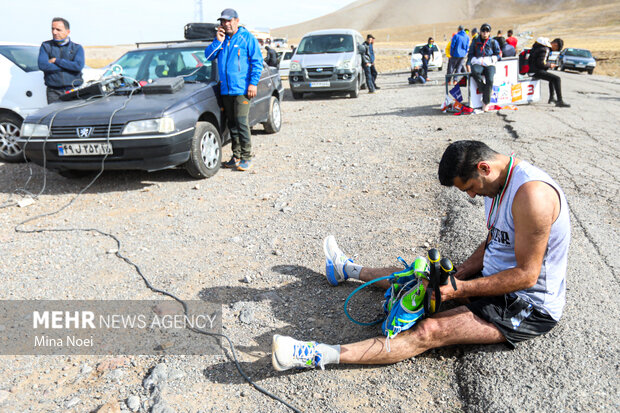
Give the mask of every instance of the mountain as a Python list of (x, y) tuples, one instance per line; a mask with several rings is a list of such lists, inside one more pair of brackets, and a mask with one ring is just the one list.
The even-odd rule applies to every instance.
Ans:
[(309, 31), (332, 28), (351, 28), (361, 31), (384, 29), (395, 27), (420, 25), (497, 17), (504, 17), (535, 13), (563, 12), (569, 9), (588, 7), (612, 3), (616, 3), (616, 0), (454, 0), (358, 0), (333, 13), (314, 19), (294, 25), (286, 26), (271, 30), (273, 36), (284, 36), (290, 39), (299, 39)]

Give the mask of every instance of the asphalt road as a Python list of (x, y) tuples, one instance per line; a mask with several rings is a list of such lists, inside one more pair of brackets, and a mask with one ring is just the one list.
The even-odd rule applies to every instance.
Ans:
[[(561, 72), (567, 110), (548, 105), (545, 82), (542, 102), (520, 106), (518, 110), (458, 117), (439, 112), (444, 90), (442, 85), (408, 86), (405, 73), (379, 75), (380, 92), (372, 96), (363, 91), (358, 99), (312, 97), (297, 102), (287, 95), (282, 104), (284, 126), (276, 136), (254, 131), (255, 169), (246, 174), (223, 170), (210, 180), (194, 182), (181, 171), (105, 173), (90, 189), (62, 213), (31, 223), (35, 227), (96, 227), (121, 237), (123, 252), (139, 265), (154, 284), (186, 299), (199, 299), (223, 303), (225, 331), (237, 345), (242, 367), (263, 386), (305, 411), (361, 412), (390, 411), (542, 412), (619, 411), (620, 407), (619, 353), (620, 331), (618, 236), (620, 217), (615, 201), (619, 194), (620, 79)], [(351, 283), (334, 289), (324, 281), (321, 240), (331, 232), (346, 251), (364, 265), (396, 265), (399, 254), (409, 261), (433, 245), (456, 262), (464, 260), (485, 235), (481, 201), (437, 184), (436, 169), (442, 152), (451, 140), (481, 139), (500, 152), (513, 153), (547, 171), (564, 189), (570, 208), (572, 235), (568, 274), (567, 305), (561, 322), (551, 333), (508, 350), (505, 346), (463, 346), (437, 350), (392, 366), (360, 367), (329, 366), (325, 371), (274, 373), (269, 356), (271, 337), (275, 332), (334, 343), (371, 338), (378, 331), (352, 325), (342, 314), (342, 302), (355, 286)], [(250, 388), (234, 371), (234, 366), (226, 356), (157, 356), (132, 356), (127, 363), (109, 373), (100, 368), (105, 356), (39, 357), (0, 356), (0, 411), (92, 411), (109, 401), (125, 402), (132, 395), (140, 399), (145, 412), (156, 402), (140, 383), (158, 361), (183, 374), (170, 378), (162, 399), (176, 411), (287, 411), (283, 406)], [(33, 206), (0, 208), (0, 276), (3, 280), (0, 299), (148, 299), (161, 298), (147, 290), (133, 269), (113, 256), (114, 242), (88, 232), (17, 234), (13, 229), (21, 220), (64, 206), (88, 183), (87, 179), (70, 180), (48, 173), (45, 190)], [(5, 200), (31, 176), (27, 165), (0, 164), (0, 194)], [(382, 294), (367, 291), (359, 297), (369, 305), (354, 305), (361, 317), (374, 317)], [(29, 188), (36, 193), (43, 187), (42, 169), (34, 166)], [(92, 374), (84, 366), (98, 367)], [(430, 74), (438, 82), (441, 74)]]

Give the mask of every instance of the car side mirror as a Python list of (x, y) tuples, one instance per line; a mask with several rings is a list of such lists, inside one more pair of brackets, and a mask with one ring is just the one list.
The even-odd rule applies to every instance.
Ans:
[(411, 56), (412, 56), (412, 52), (409, 52), (408, 55)]

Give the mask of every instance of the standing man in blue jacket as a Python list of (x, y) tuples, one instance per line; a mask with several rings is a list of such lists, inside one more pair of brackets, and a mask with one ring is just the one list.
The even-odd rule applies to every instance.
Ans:
[[(450, 57), (448, 65), (447, 74), (461, 73), (465, 73), (465, 66), (469, 45), (469, 38), (462, 25), (459, 25), (457, 33), (452, 37), (450, 51)], [(460, 80), (454, 77), (449, 82), (456, 84)]]
[(57, 101), (66, 91), (81, 85), (83, 81), (81, 72), (84, 66), (85, 59), (83, 47), (80, 45), (71, 41), (69, 37), (70, 31), (70, 26), (67, 20), (56, 16), (52, 21), (52, 33), (53, 39), (42, 43), (39, 51), (38, 64), (39, 69), (44, 72), (44, 81), (47, 88), (47, 98), (48, 104)]
[(223, 163), (223, 167), (245, 171), (251, 167), (251, 136), (249, 122), (250, 101), (257, 95), (257, 88), (263, 67), (263, 58), (258, 41), (247, 29), (239, 26), (239, 20), (237, 12), (232, 9), (224, 9), (219, 19), (220, 25), (217, 31), (215, 41), (205, 49), (205, 55), (208, 60), (218, 59), (218, 67), (220, 83), (220, 92), (223, 100), (224, 110), (231, 136), (233, 154), (230, 160)]
[(489, 107), (494, 75), (496, 71), (495, 64), (500, 59), (500, 47), (496, 40), (490, 37), (491, 26), (485, 22), (480, 29), (480, 35), (473, 39), (468, 54), (468, 61), (471, 66), (471, 76), (475, 79), (478, 86), (483, 91), (483, 111), (487, 112)]

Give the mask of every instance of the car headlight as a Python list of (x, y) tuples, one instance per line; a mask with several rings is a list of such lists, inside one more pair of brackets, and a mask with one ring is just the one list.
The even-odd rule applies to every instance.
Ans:
[(337, 69), (341, 69), (348, 70), (352, 68), (352, 64), (350, 60), (348, 60), (341, 62), (337, 67)]
[(20, 132), (20, 136), (25, 137), (47, 137), (49, 133), (49, 129), (48, 125), (42, 124), (27, 123), (23, 123)]
[(586, 64), (588, 65), (586, 66), (596, 66), (596, 62), (590, 62)]
[(174, 122), (172, 118), (164, 117), (163, 118), (143, 120), (130, 122), (125, 126), (122, 133), (123, 135), (134, 134), (147, 133), (151, 132), (162, 133), (169, 133), (174, 131)]
[(292, 71), (301, 71), (301, 65), (300, 63), (296, 61), (292, 61), (290, 64), (289, 70)]

